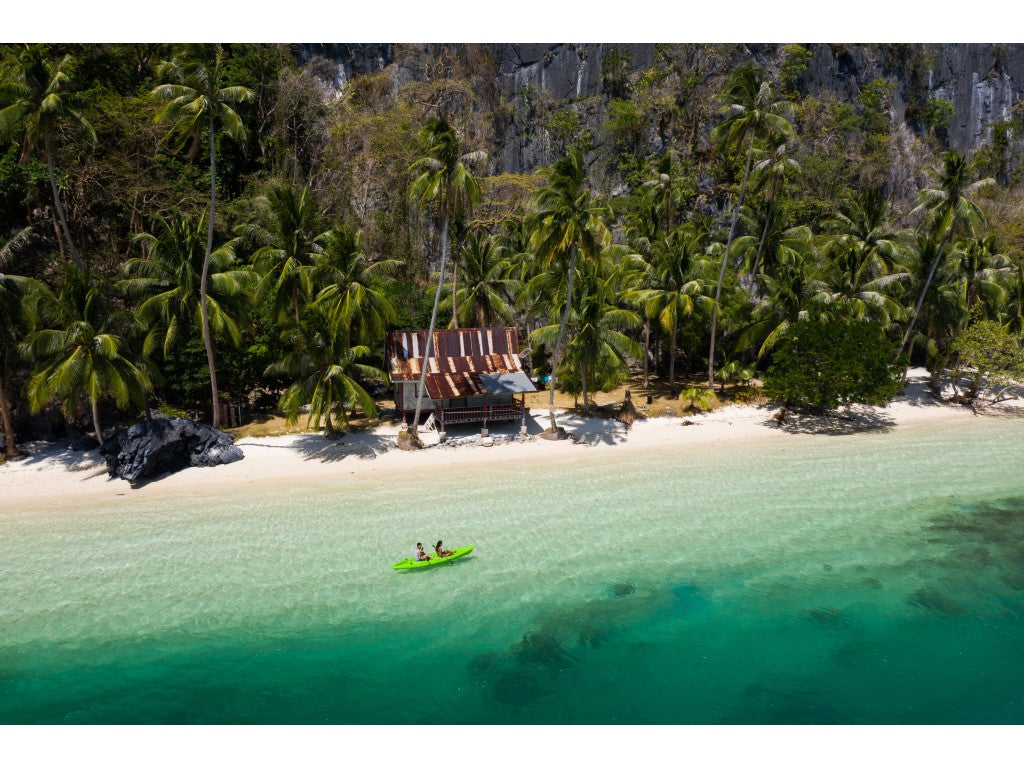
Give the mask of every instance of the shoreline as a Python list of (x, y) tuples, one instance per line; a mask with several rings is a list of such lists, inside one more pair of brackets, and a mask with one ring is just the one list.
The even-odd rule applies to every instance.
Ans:
[(108, 478), (103, 459), (96, 450), (77, 453), (52, 444), (41, 446), (26, 459), (0, 466), (0, 515), (58, 505), (62, 507), (77, 503), (91, 507), (108, 500), (114, 505), (160, 499), (229, 496), (248, 488), (271, 489), (313, 484), (339, 485), (420, 476), (454, 465), (461, 469), (512, 462), (521, 465), (577, 462), (598, 455), (638, 458), (651, 452), (720, 446), (792, 441), (896, 430), (984, 418), (1024, 415), (1021, 401), (1008, 400), (978, 415), (963, 406), (934, 401), (925, 391), (926, 372), (912, 368), (905, 394), (885, 407), (856, 407), (839, 416), (814, 417), (791, 414), (784, 425), (776, 422), (777, 406), (730, 406), (701, 415), (639, 417), (630, 430), (616, 420), (559, 412), (558, 420), (576, 439), (552, 442), (537, 437), (547, 424), (547, 409), (531, 408), (527, 421), (529, 434), (521, 439), (518, 422), (492, 425), (493, 446), (481, 446), (478, 424), (449, 430), (447, 443), (438, 445), (436, 431), (420, 433), (428, 448), (410, 453), (395, 448), (398, 425), (347, 434), (336, 442), (314, 433), (237, 440), (246, 458), (234, 463), (212, 468), (189, 468), (133, 488), (126, 480)]

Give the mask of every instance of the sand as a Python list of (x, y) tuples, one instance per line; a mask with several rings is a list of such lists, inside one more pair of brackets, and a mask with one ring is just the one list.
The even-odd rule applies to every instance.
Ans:
[(537, 437), (548, 424), (547, 409), (532, 408), (527, 419), (528, 435), (520, 436), (518, 422), (493, 425), (490, 432), (494, 445), (483, 445), (478, 424), (451, 428), (443, 444), (433, 430), (420, 433), (427, 448), (413, 453), (396, 449), (397, 425), (349, 434), (334, 442), (314, 433), (238, 440), (246, 458), (233, 464), (212, 468), (190, 468), (134, 487), (124, 480), (109, 477), (99, 451), (73, 452), (52, 444), (28, 445), (29, 458), (0, 466), (0, 513), (75, 504), (94, 506), (106, 499), (119, 502), (160, 498), (231, 495), (267, 487), (304, 487), (312, 483), (342, 484), (366, 479), (395, 482), (414, 473), (433, 474), (452, 466), (514, 462), (518, 464), (585, 461), (596, 452), (613, 452), (625, 460), (641, 457), (647, 451), (684, 450), (740, 441), (788, 441), (814, 439), (823, 435), (839, 436), (867, 430), (899, 430), (917, 425), (1022, 413), (1022, 400), (1007, 400), (979, 415), (966, 407), (937, 401), (926, 392), (927, 371), (911, 369), (905, 394), (885, 407), (856, 407), (830, 418), (789, 415), (781, 425), (777, 419), (778, 407), (732, 406), (683, 418), (656, 415), (639, 420), (629, 429), (617, 421), (557, 411), (557, 420), (574, 438), (567, 441), (549, 441)]

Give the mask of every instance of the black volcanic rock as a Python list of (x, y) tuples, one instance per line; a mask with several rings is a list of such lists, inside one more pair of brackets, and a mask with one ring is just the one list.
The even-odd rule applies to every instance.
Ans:
[(109, 475), (127, 480), (132, 483), (192, 466), (210, 467), (243, 459), (243, 452), (233, 444), (233, 436), (202, 423), (180, 418), (153, 418), (119, 430), (106, 440), (100, 450), (106, 459)]

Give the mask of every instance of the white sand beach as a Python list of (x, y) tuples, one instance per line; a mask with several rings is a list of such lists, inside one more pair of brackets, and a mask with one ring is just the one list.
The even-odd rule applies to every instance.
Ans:
[(109, 478), (99, 451), (73, 452), (54, 444), (28, 445), (29, 458), (0, 466), (0, 512), (87, 502), (163, 499), (170, 497), (214, 496), (261, 488), (314, 483), (342, 484), (357, 479), (391, 481), (418, 473), (436, 473), (448, 467), (512, 462), (519, 464), (586, 461), (591, 452), (613, 452), (625, 461), (651, 451), (679, 450), (730, 443), (807, 440), (873, 430), (897, 430), (931, 423), (1024, 414), (1024, 403), (1019, 399), (1002, 402), (979, 415), (962, 406), (938, 402), (926, 391), (927, 371), (912, 368), (905, 393), (884, 408), (856, 407), (837, 417), (812, 417), (789, 414), (782, 425), (777, 420), (778, 407), (732, 406), (684, 418), (648, 413), (629, 429), (618, 421), (560, 412), (557, 420), (574, 438), (567, 441), (549, 441), (537, 437), (548, 424), (547, 409), (532, 408), (527, 421), (528, 436), (520, 436), (518, 423), (492, 425), (493, 446), (482, 445), (478, 424), (451, 428), (443, 444), (432, 429), (421, 433), (426, 449), (412, 453), (395, 448), (398, 426), (382, 426), (371, 431), (351, 433), (333, 441), (314, 433), (238, 440), (246, 458), (233, 464), (212, 468), (191, 468), (133, 487), (125, 480)]

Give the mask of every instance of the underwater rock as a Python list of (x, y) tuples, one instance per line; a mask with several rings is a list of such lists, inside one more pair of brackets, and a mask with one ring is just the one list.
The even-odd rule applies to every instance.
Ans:
[(825, 607), (823, 608), (811, 609), (807, 611), (807, 616), (811, 619), (823, 625), (843, 627), (849, 625), (841, 610), (835, 608)]
[(124, 479), (134, 484), (141, 480), (180, 470), (190, 466), (209, 467), (235, 462), (245, 457), (241, 450), (233, 445), (234, 437), (209, 425), (181, 418), (153, 418), (116, 431), (105, 442), (99, 451), (106, 459), (109, 476)]
[(684, 613), (688, 613), (708, 606), (708, 601), (704, 596), (700, 588), (695, 585), (688, 583), (682, 583), (669, 588), (675, 600), (676, 611)]
[(932, 610), (947, 615), (961, 615), (965, 613), (964, 608), (957, 602), (933, 588), (921, 588), (908, 597), (908, 602), (914, 605)]
[(617, 583), (611, 586), (612, 594), (616, 597), (624, 597), (636, 593), (636, 586), (630, 583)]

